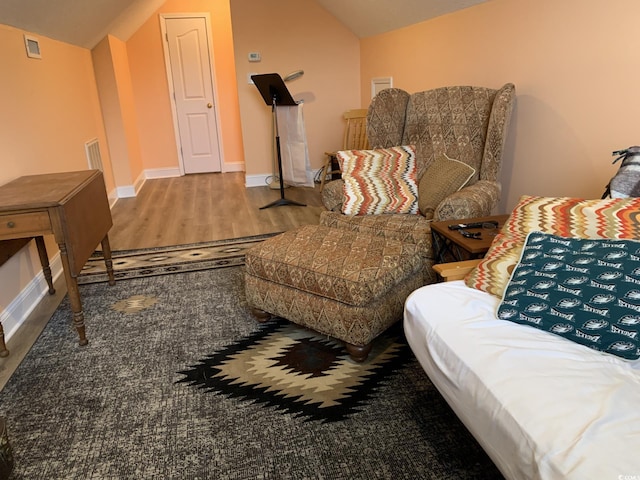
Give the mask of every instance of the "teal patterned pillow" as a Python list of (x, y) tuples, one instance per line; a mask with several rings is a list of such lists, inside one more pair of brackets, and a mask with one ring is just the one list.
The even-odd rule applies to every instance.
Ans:
[(498, 318), (541, 329), (594, 349), (631, 360), (640, 358), (640, 242), (632, 240), (567, 238), (539, 232), (531, 232), (527, 237), (520, 260), (513, 272), (497, 312)]

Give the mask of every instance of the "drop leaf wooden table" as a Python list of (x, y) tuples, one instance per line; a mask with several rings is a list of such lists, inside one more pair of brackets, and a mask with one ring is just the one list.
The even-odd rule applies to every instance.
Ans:
[[(77, 278), (86, 262), (99, 244), (101, 243), (110, 285), (115, 284), (108, 234), (112, 221), (103, 175), (98, 169), (81, 171), (24, 176), (16, 179), (0, 187), (0, 240), (14, 250), (24, 242), (16, 244), (16, 240), (35, 238), (50, 294), (53, 289), (43, 235), (52, 234), (59, 247), (64, 274), (73, 315), (73, 323), (78, 333), (80, 346), (88, 343), (85, 332), (84, 316), (78, 287)], [(0, 356), (8, 355), (4, 340), (4, 333), (0, 324)]]

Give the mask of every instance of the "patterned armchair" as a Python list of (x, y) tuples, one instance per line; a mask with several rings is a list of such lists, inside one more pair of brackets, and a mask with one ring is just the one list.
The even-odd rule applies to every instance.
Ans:
[(371, 148), (384, 148), (400, 145), (415, 145), (419, 184), (418, 197), (423, 187), (422, 176), (437, 156), (444, 154), (467, 164), (475, 169), (475, 173), (465, 187), (449, 195), (431, 212), (424, 214), (345, 215), (341, 213), (343, 198), (343, 180), (336, 180), (326, 184), (321, 194), (326, 211), (321, 212), (320, 223), (327, 226), (374, 234), (417, 244), (424, 259), (424, 283), (432, 283), (436, 278), (432, 269), (433, 261), (430, 226), (431, 221), (468, 218), (491, 215), (500, 197), (499, 172), (511, 114), (515, 98), (514, 84), (506, 84), (497, 90), (482, 87), (464, 86), (445, 87), (411, 94), (396, 88), (384, 90), (373, 99), (367, 114), (367, 133)]

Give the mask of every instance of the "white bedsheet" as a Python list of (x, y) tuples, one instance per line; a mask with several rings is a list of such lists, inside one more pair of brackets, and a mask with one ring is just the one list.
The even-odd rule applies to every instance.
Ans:
[(631, 362), (596, 351), (534, 328), (496, 319), (495, 314), (499, 299), (480, 291), (466, 287), (461, 280), (427, 286), (414, 292), (406, 301), (404, 327), (409, 344), (424, 369), (445, 399), (506, 477), (512, 479), (640, 480), (640, 361)]

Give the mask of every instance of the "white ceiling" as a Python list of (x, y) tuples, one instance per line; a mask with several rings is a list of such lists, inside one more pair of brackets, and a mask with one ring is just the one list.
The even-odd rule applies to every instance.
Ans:
[[(0, 24), (10, 25), (26, 31), (87, 48), (92, 48), (108, 33), (126, 41), (152, 13), (163, 4), (165, 0), (0, 0)], [(389, 31), (481, 3), (489, 0), (315, 0), (361, 38)]]

